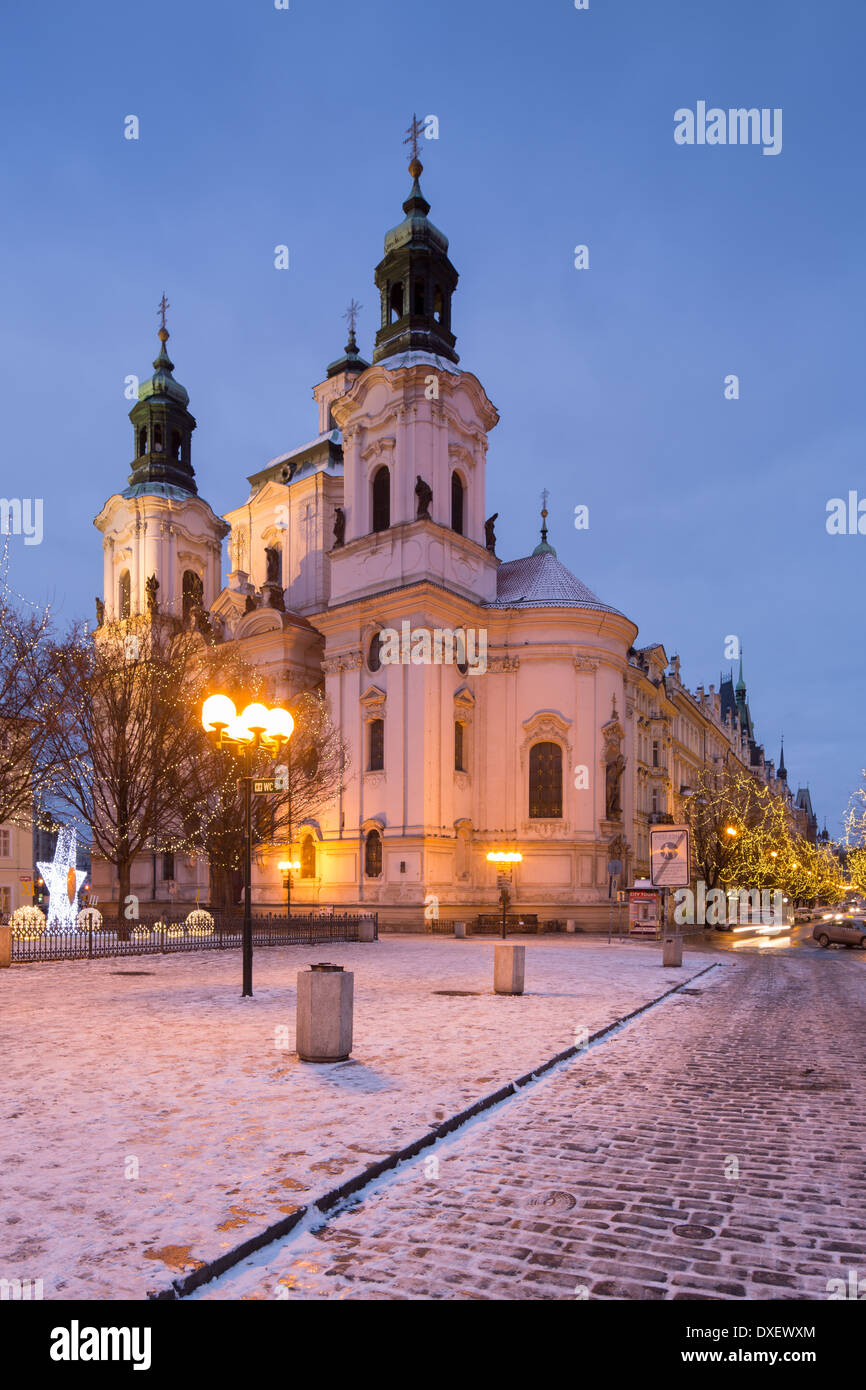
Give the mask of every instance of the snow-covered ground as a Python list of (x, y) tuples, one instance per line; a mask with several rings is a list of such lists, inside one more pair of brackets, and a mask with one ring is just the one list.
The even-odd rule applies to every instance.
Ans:
[[(16, 966), (0, 973), (0, 1279), (43, 1279), (44, 1298), (139, 1298), (227, 1250), (565, 1048), (689, 977), (718, 957), (707, 952), (687, 953), (683, 970), (662, 969), (660, 945), (559, 938), (526, 938), (526, 989), (522, 998), (492, 995), (493, 941), (389, 936), (376, 943), (257, 949), (253, 1000), (241, 1000), (239, 951)], [(299, 1062), (295, 1054), (295, 981), (298, 970), (322, 958), (335, 961), (355, 973), (354, 1049), (350, 1061), (323, 1067)], [(477, 996), (442, 996), (436, 990), (480, 991)]]

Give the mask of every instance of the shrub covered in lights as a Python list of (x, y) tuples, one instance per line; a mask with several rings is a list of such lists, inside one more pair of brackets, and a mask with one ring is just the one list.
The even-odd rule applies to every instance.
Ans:
[(204, 909), (195, 909), (189, 913), (186, 922), (187, 933), (191, 936), (211, 936), (214, 926), (214, 917)]
[(102, 914), (95, 908), (89, 907), (81, 910), (78, 914), (76, 921), (77, 929), (82, 932), (93, 932), (102, 930), (103, 920)]
[(44, 934), (46, 927), (46, 916), (40, 909), (34, 906), (23, 906), (16, 909), (12, 914), (10, 921), (13, 936), (19, 939), (34, 939)]

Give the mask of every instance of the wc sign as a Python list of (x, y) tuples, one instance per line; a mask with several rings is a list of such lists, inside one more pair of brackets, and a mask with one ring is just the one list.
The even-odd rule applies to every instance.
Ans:
[(663, 826), (650, 829), (650, 876), (653, 887), (660, 888), (687, 887), (690, 883), (690, 832), (688, 826)]

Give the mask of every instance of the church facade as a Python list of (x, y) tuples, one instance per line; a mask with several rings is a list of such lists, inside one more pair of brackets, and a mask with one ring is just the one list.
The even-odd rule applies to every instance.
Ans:
[[(159, 355), (131, 413), (136, 454), (126, 489), (110, 497), (94, 522), (104, 540), (104, 590), (99, 620), (118, 621), (144, 612), (157, 593), (160, 610), (194, 623), (201, 617), (264, 675), (273, 699), (322, 686), (349, 754), (338, 798), (293, 831), (292, 843), (259, 847), (253, 873), (253, 903), (277, 909), (285, 898), (279, 860), (299, 859), (291, 895), (298, 906), (378, 909), (382, 925), (414, 926), (497, 910), (496, 874), (487, 852), (519, 849), (512, 910), (593, 927), (607, 923), (610, 859), (620, 859), (625, 883), (648, 872), (648, 826), (676, 819), (696, 766), (732, 756), (791, 795), (756, 746), (743, 690), (690, 694), (661, 646), (637, 648), (637, 625), (596, 596), (560, 562), (548, 536), (544, 509), (539, 543), (524, 557), (504, 561), (495, 552), (496, 499), (487, 497), (488, 439), (500, 419), (479, 378), (459, 363), (451, 307), (458, 280), (445, 235), (430, 221), (416, 157), (403, 219), (389, 232), (375, 276), (382, 314), (370, 363), (360, 355), (351, 313), (349, 342), (313, 392), (318, 412), (317, 434), (250, 475), (248, 496), (222, 518), (199, 495), (190, 456), (195, 421), (168, 355), (164, 311)], [(138, 863), (131, 885), (142, 901), (208, 901), (208, 864), (190, 855)], [(96, 861), (92, 885), (103, 903), (116, 895), (109, 868)], [(232, 562), (224, 579), (220, 559), (227, 538)]]

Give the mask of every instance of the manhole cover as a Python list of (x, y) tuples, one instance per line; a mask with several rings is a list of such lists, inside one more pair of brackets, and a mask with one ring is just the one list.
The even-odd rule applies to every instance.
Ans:
[(446, 990), (433, 991), (434, 994), (439, 996), (460, 997), (480, 997), (481, 991)]
[(124, 971), (111, 971), (110, 974), (121, 976), (148, 976), (153, 975), (157, 972), (147, 971)]
[(572, 1194), (562, 1191), (552, 1191), (532, 1199), (531, 1205), (552, 1210), (565, 1211), (576, 1207), (576, 1199)]
[(700, 1225), (692, 1225), (686, 1224), (673, 1227), (673, 1233), (685, 1239), (698, 1240), (705, 1240), (713, 1237), (715, 1233), (712, 1228)]

